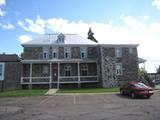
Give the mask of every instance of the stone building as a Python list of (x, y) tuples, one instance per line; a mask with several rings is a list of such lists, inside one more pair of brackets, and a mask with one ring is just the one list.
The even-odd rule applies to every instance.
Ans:
[(137, 80), (138, 76), (138, 65), (137, 44), (99, 44), (92, 41), (84, 38), (76, 34), (64, 34), (49, 34), (43, 35), (22, 45), (24, 49), (22, 64), (22, 68), (21, 85), (24, 87), (30, 87), (28, 88), (45, 86), (51, 88), (57, 88), (65, 86), (86, 87), (92, 86), (98, 87), (102, 86), (103, 87), (113, 87), (118, 86), (126, 82), (130, 81)]
[(8, 90), (18, 89), (22, 86), (20, 84), (21, 70), (21, 63), (19, 57), (15, 54), (0, 54), (0, 91), (5, 90), (3, 91)]

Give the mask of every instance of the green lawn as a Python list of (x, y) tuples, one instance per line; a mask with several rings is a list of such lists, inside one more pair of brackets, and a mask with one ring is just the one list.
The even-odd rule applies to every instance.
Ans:
[(40, 96), (45, 94), (48, 90), (49, 89), (34, 89), (32, 90), (16, 90), (10, 91), (0, 92), (0, 97), (15, 97), (30, 96)]
[(56, 92), (59, 93), (101, 93), (114, 92), (119, 92), (119, 88), (87, 88), (89, 89), (85, 88), (80, 88), (78, 89), (61, 89)]

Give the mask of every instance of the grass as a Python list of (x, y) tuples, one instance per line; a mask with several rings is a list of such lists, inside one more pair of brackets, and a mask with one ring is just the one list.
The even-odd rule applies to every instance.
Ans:
[(48, 90), (49, 89), (34, 89), (32, 90), (16, 90), (10, 91), (0, 92), (0, 97), (18, 97), (33, 96), (40, 96), (45, 94)]
[(119, 92), (119, 88), (81, 88), (77, 89), (61, 89), (56, 92), (58, 93), (104, 93), (115, 92)]

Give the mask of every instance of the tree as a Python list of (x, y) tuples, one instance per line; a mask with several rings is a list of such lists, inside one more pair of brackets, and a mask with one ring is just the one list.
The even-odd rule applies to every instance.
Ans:
[(145, 83), (146, 84), (150, 85), (150, 86), (154, 87), (154, 84), (150, 79), (147, 74), (147, 72), (144, 68), (140, 68), (139, 71), (139, 80)]
[(92, 28), (89, 28), (88, 35), (88, 39), (89, 39), (97, 43), (98, 41), (94, 38), (93, 34), (94, 36), (94, 34), (91, 29)]

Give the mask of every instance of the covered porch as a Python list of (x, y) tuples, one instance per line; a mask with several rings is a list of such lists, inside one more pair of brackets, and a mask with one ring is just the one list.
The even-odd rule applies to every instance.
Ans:
[(95, 83), (99, 82), (98, 77), (98, 69), (97, 62), (95, 61), (83, 61), (79, 60), (69, 61), (54, 61), (50, 60), (46, 61), (42, 60), (37, 61), (33, 60), (23, 60), (22, 63), (23, 64), (22, 69), (21, 85), (28, 85), (29, 88), (32, 89), (32, 85), (48, 85), (50, 89), (51, 88), (60, 88), (61, 84), (77, 84), (80, 88), (82, 83)]

